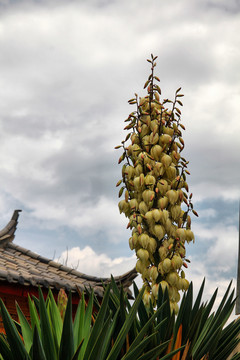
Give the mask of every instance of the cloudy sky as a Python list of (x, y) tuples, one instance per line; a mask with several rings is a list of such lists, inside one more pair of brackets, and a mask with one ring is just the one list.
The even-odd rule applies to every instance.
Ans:
[(127, 219), (118, 213), (118, 192), (115, 185), (121, 176), (121, 168), (116, 164), (121, 153), (113, 148), (124, 139), (124, 121), (133, 108), (126, 102), (135, 94), (144, 95), (143, 86), (149, 74), (149, 64), (145, 61), (152, 53), (158, 56), (157, 74), (161, 79), (163, 98), (172, 98), (176, 89), (181, 86), (184, 94), (183, 121), (186, 127), (184, 156), (190, 161), (189, 168), (191, 175), (188, 180), (195, 208), (200, 216), (194, 219), (192, 227), (196, 238), (196, 245), (189, 245), (187, 249), (191, 262), (186, 276), (198, 287), (205, 275), (207, 279), (206, 295), (219, 285), (222, 294), (231, 278), (236, 278), (238, 243), (238, 207), (240, 176), (240, 120), (240, 71), (240, 0), (165, 1), (161, 0), (100, 0), (76, 1), (62, 0), (28, 1), (0, 0), (0, 215), (0, 225), (5, 226), (15, 209), (22, 209), (15, 243), (48, 257), (64, 261), (68, 252), (68, 266), (79, 266), (80, 271), (95, 275), (121, 274), (135, 266), (135, 256), (128, 247), (130, 231), (126, 229)]

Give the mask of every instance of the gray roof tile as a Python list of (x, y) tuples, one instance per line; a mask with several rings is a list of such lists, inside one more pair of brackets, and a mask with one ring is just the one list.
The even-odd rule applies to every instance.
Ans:
[[(15, 210), (11, 220), (5, 228), (0, 231), (0, 280), (3, 280), (21, 284), (27, 286), (40, 286), (49, 287), (57, 289), (64, 288), (73, 292), (77, 291), (77, 286), (81, 291), (85, 288), (93, 288), (96, 295), (101, 296), (103, 295), (103, 287), (102, 283), (108, 283), (111, 278), (100, 278), (93, 276), (89, 276), (69, 267), (58, 263), (52, 260), (37, 254), (20, 246), (16, 245), (12, 242), (14, 238), (20, 210)], [(135, 268), (129, 272), (121, 276), (115, 277), (115, 281), (122, 284), (125, 290), (130, 294), (129, 287), (137, 274)]]

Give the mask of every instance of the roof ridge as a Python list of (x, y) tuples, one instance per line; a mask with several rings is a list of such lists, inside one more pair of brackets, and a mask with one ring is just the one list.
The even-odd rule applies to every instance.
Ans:
[[(86, 280), (96, 282), (100, 284), (105, 283), (109, 283), (111, 280), (111, 276), (107, 277), (99, 277), (92, 275), (88, 275), (68, 266), (66, 266), (60, 263), (42, 256), (18, 245), (11, 243), (7, 244), (11, 248), (21, 252), (24, 254), (37, 260), (40, 262), (47, 264), (67, 273), (67, 274), (71, 274)], [(118, 285), (118, 283), (123, 283), (131, 281), (137, 276), (137, 272), (135, 268), (134, 266), (134, 268), (127, 272), (122, 275), (116, 276), (114, 276), (115, 281)]]

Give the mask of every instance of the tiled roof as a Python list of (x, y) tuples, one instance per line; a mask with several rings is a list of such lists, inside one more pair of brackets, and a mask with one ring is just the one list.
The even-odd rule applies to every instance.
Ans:
[[(101, 278), (87, 275), (76, 270), (39, 255), (29, 250), (12, 243), (18, 221), (19, 211), (21, 210), (15, 210), (12, 219), (4, 229), (0, 233), (0, 280), (8, 281), (10, 283), (17, 283), (28, 286), (40, 286), (58, 289), (63, 288), (73, 292), (77, 291), (77, 287), (81, 290), (85, 290), (85, 287), (94, 289), (95, 294), (101, 297), (103, 294), (103, 284), (107, 284), (110, 280), (109, 278)], [(129, 287), (137, 274), (136, 270), (132, 268), (132, 270), (120, 276), (114, 277), (117, 284), (121, 283), (126, 291), (130, 294)]]

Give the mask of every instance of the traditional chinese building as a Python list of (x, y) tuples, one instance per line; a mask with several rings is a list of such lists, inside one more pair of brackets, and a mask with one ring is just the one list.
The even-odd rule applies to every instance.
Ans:
[[(67, 292), (72, 291), (73, 314), (75, 312), (79, 299), (78, 288), (81, 292), (85, 289), (93, 289), (97, 297), (101, 299), (103, 294), (104, 285), (110, 282), (110, 278), (101, 278), (87, 275), (76, 270), (51, 260), (13, 243), (17, 226), (19, 214), (20, 210), (15, 210), (10, 221), (0, 232), (0, 295), (13, 319), (18, 320), (15, 304), (16, 300), (27, 318), (29, 317), (28, 306), (28, 294), (38, 296), (38, 287), (40, 286), (45, 297), (50, 287), (56, 299), (61, 287)], [(114, 278), (117, 284), (121, 284), (126, 292), (131, 296), (131, 292), (129, 288), (137, 274), (135, 269), (134, 269), (122, 275)], [(2, 322), (0, 322), (0, 332), (2, 328)]]

